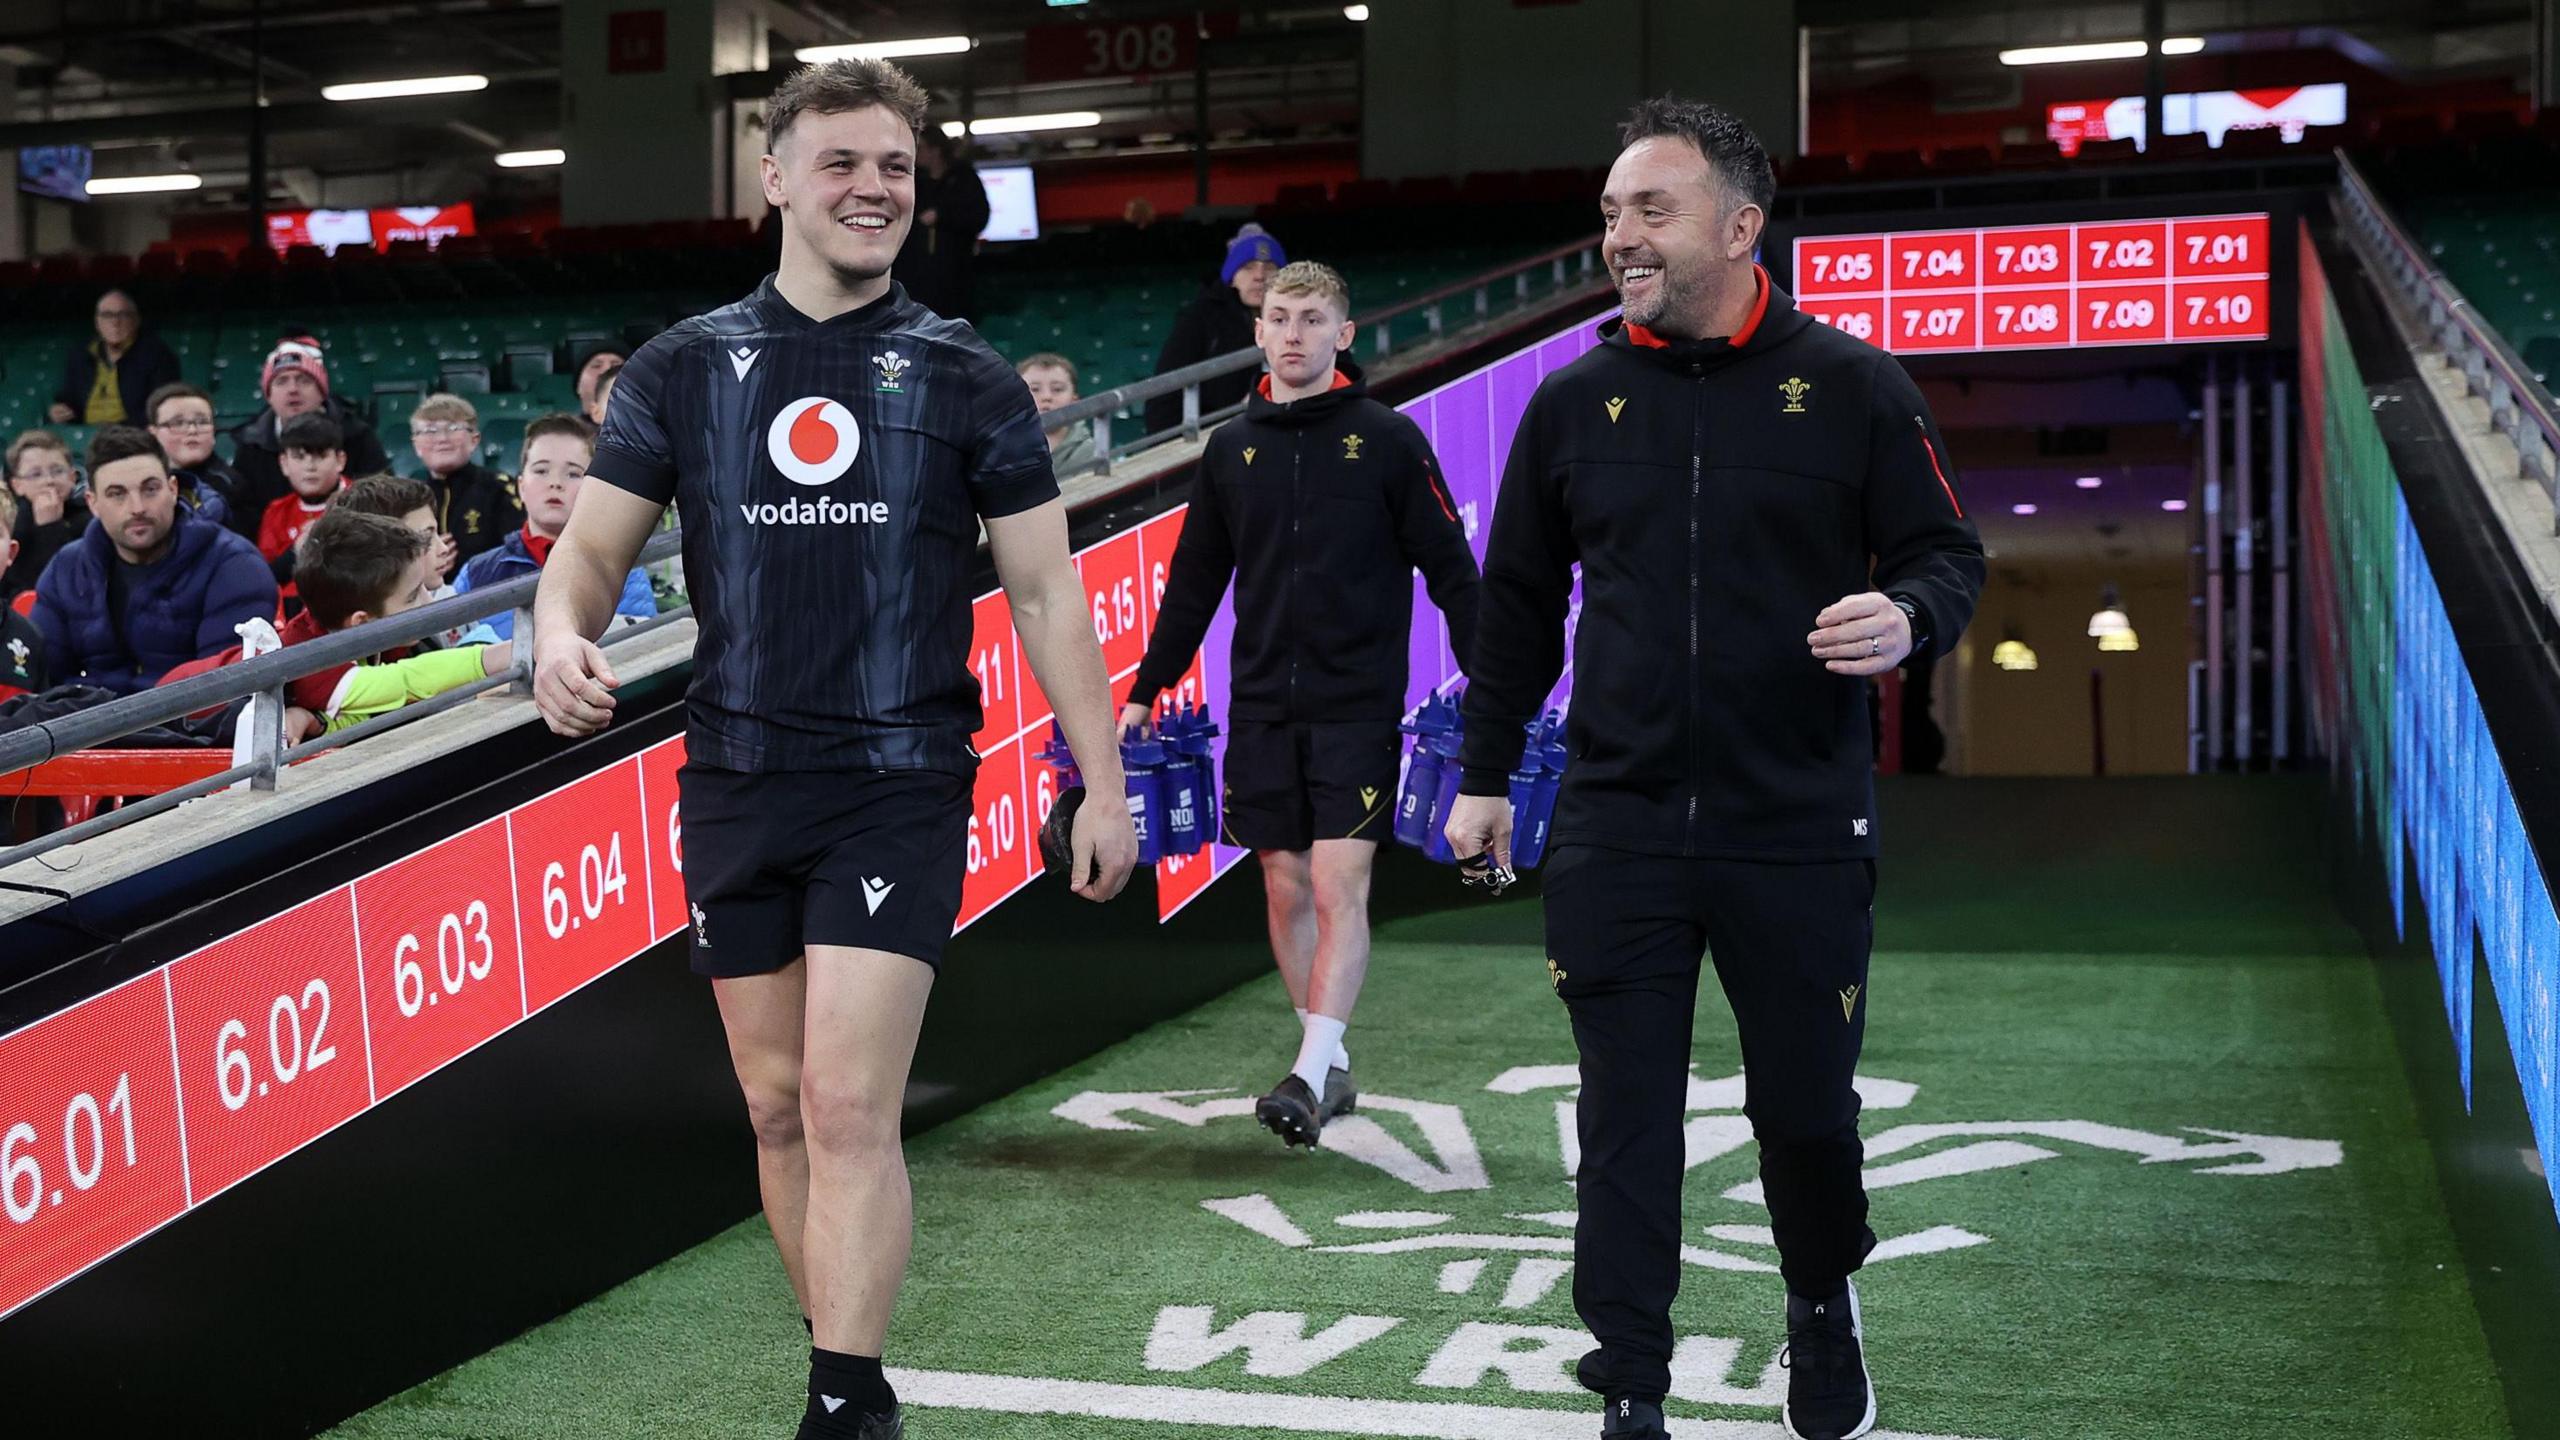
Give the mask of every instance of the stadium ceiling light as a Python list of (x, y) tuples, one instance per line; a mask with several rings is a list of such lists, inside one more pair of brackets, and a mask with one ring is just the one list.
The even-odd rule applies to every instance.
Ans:
[(2099, 638), (2097, 649), (2103, 653), (2123, 653), (2139, 651), (2138, 634), (2129, 627)]
[(2012, 505), (2011, 509), (2014, 514), (2021, 516), (2031, 516), (2037, 514), (2039, 507), (2033, 502), (2020, 502)]
[(824, 45), (799, 48), (794, 56), (803, 63), (820, 63), (842, 59), (896, 59), (964, 53), (975, 46), (976, 41), (965, 34), (883, 41)]
[[(2102, 641), (2116, 635), (2131, 634), (2132, 627), (2115, 588), (2109, 585), (2103, 593), (2101, 607), (2089, 620), (2087, 634)], [(2102, 642), (2101, 649), (2108, 648)]]
[(496, 165), (506, 168), (522, 168), (556, 166), (565, 163), (565, 150), (558, 148), (548, 148), (501, 152), (494, 157)]
[[(2149, 54), (2148, 41), (2126, 40), (2010, 49), (1999, 52), (2000, 63), (2010, 66), (2023, 66), (2141, 58)], [(2171, 37), (2162, 41), (2162, 55), (2181, 55), (2198, 53), (2205, 47), (2201, 37)]]
[(1343, 14), (1346, 20), (1357, 23), (1369, 21), (1371, 12), (1368, 4), (1351, 4), (1343, 7)]
[(324, 86), (321, 93), (329, 101), (343, 102), (479, 91), (487, 88), (490, 82), (487, 76), (479, 74), (459, 74), (384, 81), (348, 83)]
[(2074, 481), (2076, 487), (2085, 490), (2094, 490), (2102, 487), (2103, 483), (2102, 477), (2094, 476), (2081, 476)]
[(1995, 645), (1992, 655), (1992, 664), (2005, 671), (2032, 671), (2038, 668), (2039, 662), (2036, 653), (2020, 638), (2013, 634)]
[[(1095, 127), (1102, 123), (1101, 114), (1090, 110), (974, 120), (968, 124), (968, 133), (983, 136)], [(958, 122), (947, 122), (943, 128), (947, 135), (958, 135)]]
[(166, 174), (108, 178), (92, 178), (86, 182), (85, 191), (89, 196), (105, 196), (200, 190), (203, 184), (202, 176), (189, 173)]
[(2188, 503), (2185, 499), (2175, 498), (2166, 500), (2161, 503), (2162, 510), (2173, 513), (2185, 511), (2188, 507)]

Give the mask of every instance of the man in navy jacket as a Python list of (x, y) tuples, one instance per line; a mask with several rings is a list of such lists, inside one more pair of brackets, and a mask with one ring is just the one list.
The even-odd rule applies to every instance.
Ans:
[(181, 506), (166, 454), (147, 430), (111, 425), (98, 432), (89, 449), (89, 502), (94, 519), (85, 535), (56, 555), (38, 580), (34, 620), (42, 634), (49, 667), (56, 681), (79, 679), (124, 694), (148, 688), (176, 664), (219, 652), (238, 641), (233, 627), (249, 619), (275, 617), (278, 586), (253, 544)]

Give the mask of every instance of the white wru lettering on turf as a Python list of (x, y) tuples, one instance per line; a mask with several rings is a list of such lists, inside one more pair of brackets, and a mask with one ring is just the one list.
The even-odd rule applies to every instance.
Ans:
[(888, 523), (890, 509), (884, 501), (844, 501), (830, 498), (810, 499), (794, 497), (784, 502), (740, 502), (741, 511), (747, 523), (771, 525), (839, 525)]

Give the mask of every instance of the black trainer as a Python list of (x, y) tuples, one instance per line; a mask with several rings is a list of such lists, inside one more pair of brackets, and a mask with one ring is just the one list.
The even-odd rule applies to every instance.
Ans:
[[(1292, 1072), (1256, 1104), (1255, 1116), (1264, 1127), (1282, 1138), (1288, 1146), (1317, 1147), (1327, 1114), (1306, 1082)], [(1328, 1083), (1328, 1093), (1334, 1088)]]
[(1663, 1411), (1660, 1404), (1626, 1397), (1609, 1400), (1604, 1409), (1603, 1440), (1669, 1440)]
[(1324, 1117), (1327, 1121), (1355, 1113), (1359, 1095), (1350, 1071), (1339, 1066), (1328, 1069), (1323, 1100)]
[(1789, 1371), (1789, 1390), (1782, 1416), (1787, 1433), (1799, 1440), (1853, 1440), (1868, 1433), (1876, 1419), (1875, 1394), (1863, 1359), (1861, 1314), (1853, 1283), (1836, 1295), (1816, 1301), (1790, 1292), (1787, 1297), (1787, 1341), (1781, 1359)]
[[(904, 1440), (902, 1407), (894, 1405), (886, 1414), (866, 1414), (857, 1421), (854, 1432), (856, 1440)], [(816, 1434), (815, 1426), (820, 1423), (816, 1415), (805, 1417), (798, 1435), (805, 1437)], [(827, 1397), (819, 1397), (822, 1404)]]

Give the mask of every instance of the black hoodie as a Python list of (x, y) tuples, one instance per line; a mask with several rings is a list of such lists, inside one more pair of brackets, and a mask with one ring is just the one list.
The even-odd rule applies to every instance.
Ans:
[(1845, 596), (1877, 590), (1911, 605), (1920, 654), (1945, 654), (1968, 622), (1985, 574), (1979, 536), (1964, 512), (1943, 442), (1915, 385), (1884, 352), (1806, 317), (1761, 273), (1762, 301), (1737, 337), (1669, 343), (1613, 318), (1602, 327), (1603, 343), (1543, 381), (1526, 409), (1501, 481), (1486, 560), (1479, 649), (1465, 701), (1464, 792), (1499, 795), (1522, 750), (1524, 731), (1562, 672), (1572, 568), (1580, 564), (1584, 595), (1574, 645), (1569, 754), (1551, 840), (1656, 854), (1763, 860), (1855, 859), (1877, 853), (1866, 679), (1830, 673), (1806, 643), (1818, 613)]
[(1161, 610), (1127, 700), (1148, 706), (1188, 668), (1232, 576), (1236, 591), (1230, 711), (1234, 718), (1264, 721), (1395, 720), (1403, 714), (1412, 612), (1411, 573), (1421, 569), (1431, 598), (1447, 618), (1457, 660), (1471, 671), (1479, 585), (1478, 568), (1428, 442), (1414, 422), (1368, 396), (1357, 365), (1342, 359), (1331, 391), (1284, 405), (1269, 398), (1267, 378), (1248, 399), (1245, 415), (1212, 431), (1166, 582)]

